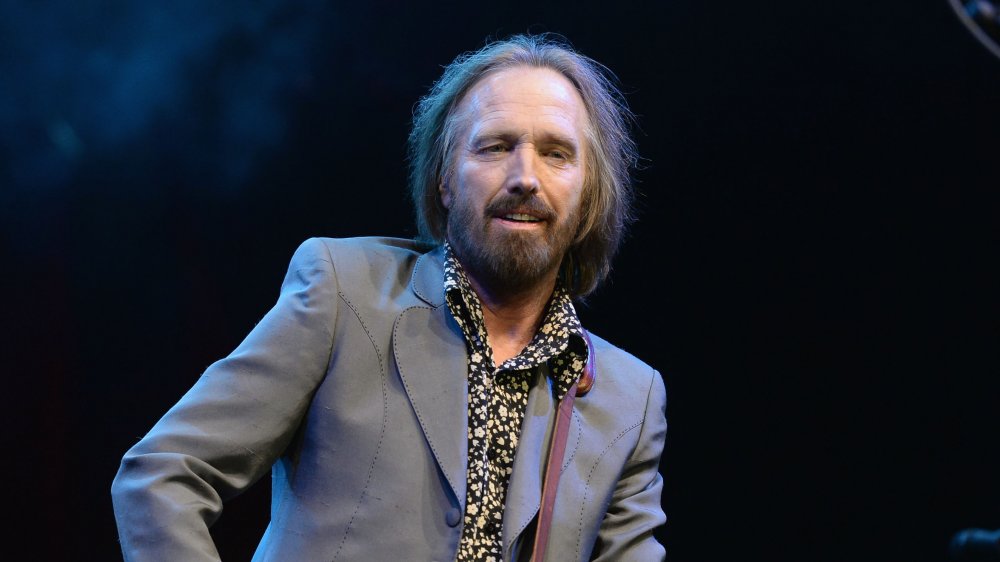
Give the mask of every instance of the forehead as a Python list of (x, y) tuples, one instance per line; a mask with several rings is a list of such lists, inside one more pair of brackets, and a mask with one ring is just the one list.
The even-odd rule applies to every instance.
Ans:
[(582, 136), (583, 128), (587, 126), (588, 118), (584, 102), (574, 85), (562, 74), (552, 69), (519, 66), (490, 73), (474, 84), (460, 102), (456, 110), (456, 116), (472, 134), (483, 129), (506, 128), (531, 129), (532, 133), (538, 128), (558, 128), (560, 133)]

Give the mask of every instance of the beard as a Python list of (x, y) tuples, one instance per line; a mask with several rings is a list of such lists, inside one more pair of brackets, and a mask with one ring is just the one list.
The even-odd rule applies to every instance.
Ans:
[[(517, 292), (531, 288), (560, 266), (576, 235), (580, 222), (579, 211), (575, 209), (560, 221), (555, 212), (533, 194), (515, 195), (507, 194), (492, 201), (483, 212), (478, 212), (463, 198), (456, 198), (447, 216), (448, 240), (464, 268), (478, 281), (494, 291), (509, 293)], [(541, 232), (506, 229), (492, 223), (493, 218), (516, 210), (528, 210), (543, 220), (545, 227)]]

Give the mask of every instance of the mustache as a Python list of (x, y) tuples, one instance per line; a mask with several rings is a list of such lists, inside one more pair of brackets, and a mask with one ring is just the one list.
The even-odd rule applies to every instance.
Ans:
[(535, 195), (531, 194), (524, 195), (510, 194), (505, 194), (490, 202), (485, 209), (485, 214), (490, 217), (514, 213), (522, 213), (529, 214), (543, 220), (548, 221), (552, 220), (555, 216), (555, 211)]

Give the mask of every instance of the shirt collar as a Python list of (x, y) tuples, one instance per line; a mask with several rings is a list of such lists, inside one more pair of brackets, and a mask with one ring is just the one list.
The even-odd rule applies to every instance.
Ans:
[[(547, 362), (557, 395), (560, 399), (583, 372), (589, 352), (584, 339), (582, 327), (568, 292), (559, 280), (551, 297), (542, 323), (532, 340), (521, 353), (503, 363), (499, 368), (514, 370), (526, 370)], [(447, 241), (444, 245), (444, 287), (446, 300), (450, 310), (464, 333), (470, 352), (485, 352), (492, 365), (492, 352), (487, 341), (481, 303), (471, 284), (463, 267), (455, 255), (450, 245)]]

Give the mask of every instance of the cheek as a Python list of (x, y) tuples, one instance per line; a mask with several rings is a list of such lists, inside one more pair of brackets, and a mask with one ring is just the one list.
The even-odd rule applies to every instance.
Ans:
[(451, 189), (460, 191), (462, 196), (467, 199), (479, 199), (488, 195), (492, 188), (500, 186), (502, 178), (498, 178), (495, 168), (484, 164), (470, 162), (459, 164), (454, 175)]
[(583, 173), (570, 173), (559, 178), (559, 189), (560, 193), (559, 198), (563, 207), (567, 211), (578, 209), (581, 204), (583, 193)]

